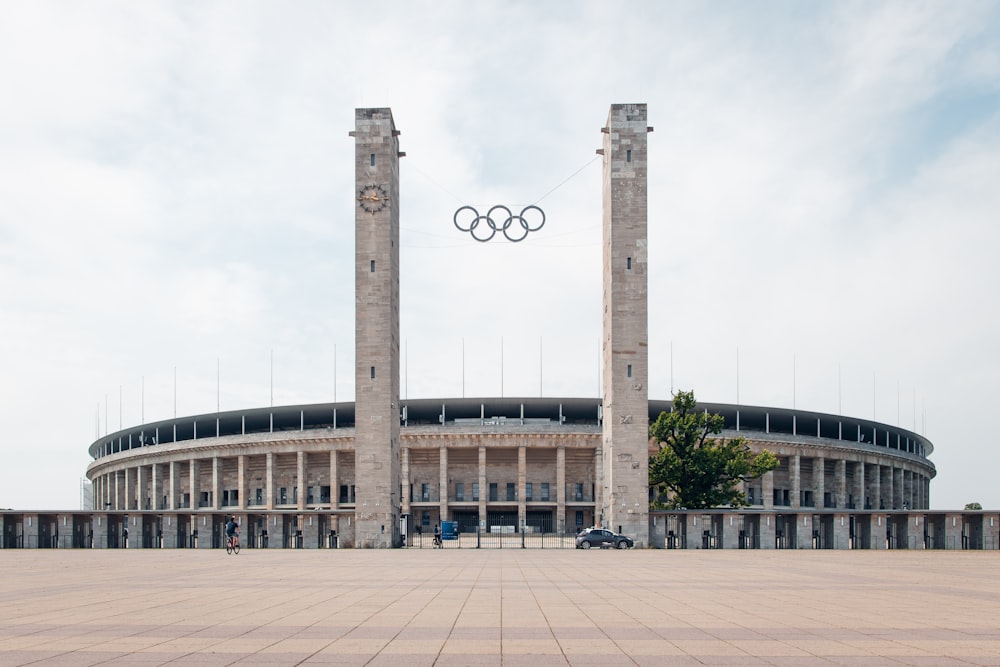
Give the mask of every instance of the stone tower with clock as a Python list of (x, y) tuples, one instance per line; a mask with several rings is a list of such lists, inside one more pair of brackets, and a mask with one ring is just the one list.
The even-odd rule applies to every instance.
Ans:
[(603, 366), (602, 503), (602, 525), (633, 537), (637, 546), (647, 546), (649, 537), (648, 514), (648, 328), (647, 215), (647, 133), (653, 129), (646, 126), (646, 104), (613, 104), (603, 134), (603, 187), (603, 331), (602, 344)]
[(363, 548), (390, 548), (400, 545), (400, 465), (399, 220), (399, 135), (389, 108), (356, 109), (355, 140), (355, 188), (357, 203), (355, 210), (355, 304), (355, 477), (357, 505), (355, 512), (355, 546)]

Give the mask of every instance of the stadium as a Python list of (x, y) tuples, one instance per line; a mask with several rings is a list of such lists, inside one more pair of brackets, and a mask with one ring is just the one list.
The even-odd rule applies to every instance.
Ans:
[[(90, 446), (96, 505), (109, 511), (111, 543), (119, 541), (128, 514), (142, 522), (136, 537), (145, 546), (191, 547), (198, 534), (217, 547), (226, 514), (240, 517), (245, 541), (255, 546), (314, 547), (352, 546), (356, 539), (354, 515), (367, 507), (356, 486), (355, 404), (332, 403), (226, 412), (154, 422), (111, 434)], [(413, 400), (403, 402), (401, 432), (401, 532), (411, 544), (442, 521), (456, 521), (460, 533), (494, 536), (494, 543), (519, 545), (523, 536), (569, 535), (586, 526), (607, 524), (602, 515), (602, 405), (599, 399), (565, 398), (483, 399)], [(930, 481), (935, 473), (931, 442), (912, 432), (876, 422), (795, 410), (702, 403), (698, 406), (726, 418), (724, 437), (743, 436), (754, 451), (766, 448), (778, 456), (782, 466), (745, 487), (751, 507), (738, 511), (651, 513), (649, 542), (656, 547), (701, 547), (707, 529), (711, 547), (813, 547), (814, 529), (820, 534), (818, 547), (861, 545), (862, 523), (883, 525), (887, 516), (927, 515)], [(671, 407), (670, 401), (649, 401), (649, 420)], [(846, 515), (844, 538), (837, 542), (834, 532)]]
[[(636, 547), (683, 548), (998, 548), (997, 513), (930, 511), (933, 444), (916, 432), (868, 420), (792, 409), (699, 402), (699, 407), (725, 417), (724, 437), (744, 437), (752, 451), (767, 449), (778, 457), (781, 467), (744, 486), (750, 507), (692, 511), (651, 511), (647, 461), (657, 446), (648, 439), (648, 424), (672, 403), (649, 398), (646, 241), (646, 163), (648, 126), (644, 104), (614, 104), (603, 129), (603, 290), (602, 397), (589, 398), (490, 398), (400, 399), (399, 287), (399, 134), (389, 108), (355, 110), (356, 245), (355, 254), (355, 401), (247, 409), (176, 418), (135, 426), (101, 437), (90, 445), (93, 510), (56, 513), (3, 513), (3, 546), (214, 548), (222, 546), (225, 519), (233, 514), (242, 527), (244, 546), (260, 548), (385, 548), (424, 546), (426, 536), (445, 522), (455, 530), (446, 547), (573, 547), (573, 535), (584, 527), (601, 526), (633, 538)], [(491, 219), (492, 212), (471, 222), (515, 241), (532, 229), (522, 216)]]

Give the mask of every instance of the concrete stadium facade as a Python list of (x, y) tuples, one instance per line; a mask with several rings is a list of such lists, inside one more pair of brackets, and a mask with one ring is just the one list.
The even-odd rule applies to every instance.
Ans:
[[(210, 544), (219, 543), (224, 516), (234, 514), (241, 520), (246, 538), (257, 545), (310, 547), (355, 546), (358, 536), (356, 515), (369, 502), (357, 492), (356, 410), (353, 402), (253, 409), (167, 420), (126, 429), (91, 444), (88, 475), (93, 481), (96, 513), (108, 516), (112, 527), (97, 532), (97, 541), (117, 544), (132, 515), (134, 539), (148, 546), (191, 547), (198, 533)], [(441, 521), (457, 521), (460, 532), (510, 535), (573, 534), (580, 528), (597, 524), (628, 533), (624, 526), (609, 523), (602, 498), (604, 488), (603, 407), (600, 398), (466, 399), (403, 401), (400, 431), (401, 507), (398, 529), (408, 545)], [(920, 544), (945, 544), (945, 526), (928, 519), (930, 481), (937, 472), (928, 457), (934, 446), (922, 436), (887, 424), (807, 411), (705, 403), (699, 405), (726, 418), (724, 437), (744, 436), (752, 450), (769, 449), (779, 457), (781, 467), (744, 486), (752, 505), (740, 511), (720, 509), (709, 512), (648, 512), (648, 545), (656, 547), (795, 548), (879, 546), (894, 515), (923, 519), (927, 532), (919, 531)], [(992, 544), (992, 514), (980, 540), (963, 517), (964, 535), (985, 546)], [(648, 419), (670, 409), (670, 401), (649, 401)], [(644, 508), (623, 507), (621, 517)], [(647, 454), (655, 452), (655, 444), (646, 442)]]
[(920, 435), (888, 424), (799, 410), (702, 403), (701, 407), (725, 416), (725, 437), (744, 436), (753, 450), (770, 449), (782, 466), (745, 486), (751, 508), (688, 512), (649, 511), (648, 457), (656, 448), (648, 439), (648, 423), (671, 403), (648, 399), (646, 188), (647, 125), (645, 104), (615, 104), (601, 130), (603, 165), (603, 396), (596, 398), (483, 398), (399, 400), (399, 168), (399, 134), (389, 109), (357, 109), (355, 118), (356, 260), (356, 402), (261, 408), (179, 418), (144, 424), (104, 436), (90, 445), (94, 510), (76, 513), (3, 513), (3, 545), (71, 546), (208, 547), (221, 545), (225, 516), (238, 517), (248, 546), (385, 548), (412, 545), (441, 521), (455, 521), (465, 542), (529, 545), (554, 535), (561, 547), (580, 528), (598, 524), (633, 537), (637, 546), (680, 548), (869, 548), (913, 546), (995, 548), (1000, 517), (984, 513), (930, 513), (931, 443)]

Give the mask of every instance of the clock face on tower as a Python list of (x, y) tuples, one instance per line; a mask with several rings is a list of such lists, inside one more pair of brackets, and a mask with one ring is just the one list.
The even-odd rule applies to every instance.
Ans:
[(364, 210), (373, 214), (385, 207), (387, 200), (387, 195), (384, 189), (378, 185), (371, 184), (363, 187), (359, 192), (358, 200), (360, 207)]

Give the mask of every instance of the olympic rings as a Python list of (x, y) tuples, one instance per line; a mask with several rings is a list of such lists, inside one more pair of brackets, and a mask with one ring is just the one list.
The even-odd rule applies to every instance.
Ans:
[[(467, 205), (457, 209), (453, 217), (453, 221), (457, 229), (463, 232), (469, 232), (474, 239), (481, 242), (487, 242), (493, 239), (497, 232), (501, 232), (508, 241), (519, 242), (525, 239), (529, 232), (539, 231), (546, 221), (545, 213), (538, 206), (532, 205), (525, 206), (518, 215), (514, 215), (509, 207), (502, 205), (496, 205), (490, 208), (485, 215), (480, 215), (477, 209), (471, 206)], [(459, 221), (459, 215), (466, 210), (471, 211), (471, 218), (467, 215), (461, 216), (469, 221), (465, 227)], [(537, 216), (530, 211), (536, 211), (540, 218), (535, 225), (530, 224), (525, 214), (532, 218)], [(498, 217), (493, 214), (499, 210), (505, 214)], [(481, 230), (477, 236), (477, 229)], [(519, 227), (515, 226), (515, 221)]]

